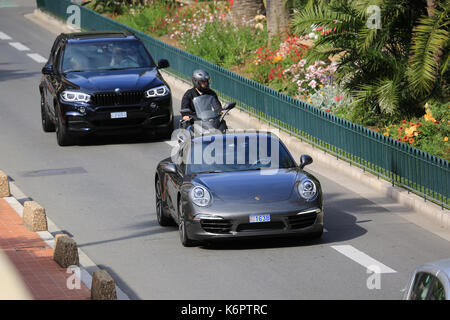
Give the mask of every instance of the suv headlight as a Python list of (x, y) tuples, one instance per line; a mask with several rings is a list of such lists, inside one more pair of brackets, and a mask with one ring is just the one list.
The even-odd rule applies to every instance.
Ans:
[(195, 204), (202, 207), (206, 206), (210, 203), (211, 199), (211, 196), (209, 192), (206, 188), (200, 186), (196, 186), (191, 190), (190, 195), (191, 199), (193, 202)]
[(311, 201), (315, 199), (317, 195), (317, 188), (315, 184), (312, 180), (308, 179), (304, 179), (297, 185), (299, 195), (304, 199), (307, 201)]
[(170, 91), (168, 87), (165, 85), (161, 85), (163, 86), (156, 87), (145, 91), (145, 97), (148, 98), (160, 96), (164, 96), (170, 93)]
[(89, 102), (90, 100), (90, 95), (80, 92), (64, 91), (61, 93), (61, 97), (64, 101), (69, 102)]

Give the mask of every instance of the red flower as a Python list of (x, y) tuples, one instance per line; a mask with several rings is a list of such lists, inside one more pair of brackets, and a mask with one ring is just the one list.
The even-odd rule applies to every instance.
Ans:
[(435, 121), (434, 124), (436, 124), (436, 125), (440, 123), (439, 121)]
[(401, 121), (404, 123), (406, 123), (406, 120)]
[(414, 141), (413, 137), (412, 139), (411, 137), (409, 140), (409, 143), (413, 143)]
[(402, 141), (408, 141), (409, 137), (408, 139), (408, 136), (404, 136), (402, 139), (404, 140)]
[(328, 110), (325, 110), (325, 112), (330, 113), (331, 112), (330, 109), (326, 109)]

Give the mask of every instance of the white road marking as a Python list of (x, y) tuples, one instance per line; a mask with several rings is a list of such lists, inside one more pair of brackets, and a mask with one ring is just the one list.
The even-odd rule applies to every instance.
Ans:
[(0, 31), (0, 40), (11, 40), (12, 38), (6, 34)]
[(377, 266), (381, 273), (396, 273), (396, 271), (392, 269), (378, 261), (374, 259), (350, 245), (339, 245), (337, 246), (330, 246), (334, 249), (351, 259), (368, 269), (371, 266)]
[(43, 57), (40, 54), (34, 53), (30, 54), (27, 54), (28, 56), (34, 60), (39, 63), (43, 63), (47, 62), (47, 59)]
[(29, 51), (30, 49), (24, 45), (19, 42), (10, 42), (9, 44), (13, 47), (20, 51)]

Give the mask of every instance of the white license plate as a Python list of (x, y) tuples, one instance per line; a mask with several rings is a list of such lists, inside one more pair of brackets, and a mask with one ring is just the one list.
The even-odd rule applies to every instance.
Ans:
[(126, 118), (127, 118), (127, 112), (112, 112), (111, 115), (111, 119)]
[(270, 215), (268, 214), (266, 215), (250, 215), (249, 218), (250, 223), (268, 222), (270, 222)]

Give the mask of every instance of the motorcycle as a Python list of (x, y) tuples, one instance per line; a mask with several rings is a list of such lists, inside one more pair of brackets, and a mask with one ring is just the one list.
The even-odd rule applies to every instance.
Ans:
[[(192, 137), (195, 134), (207, 134), (214, 131), (215, 132), (219, 131), (225, 133), (228, 128), (224, 118), (227, 113), (236, 106), (236, 102), (228, 102), (223, 109), (221, 105), (214, 96), (208, 95), (204, 95), (193, 98), (193, 102), (195, 110), (195, 114), (191, 114), (189, 120), (180, 120), (180, 127), (189, 131)], [(181, 114), (191, 113), (191, 109), (182, 109)]]

